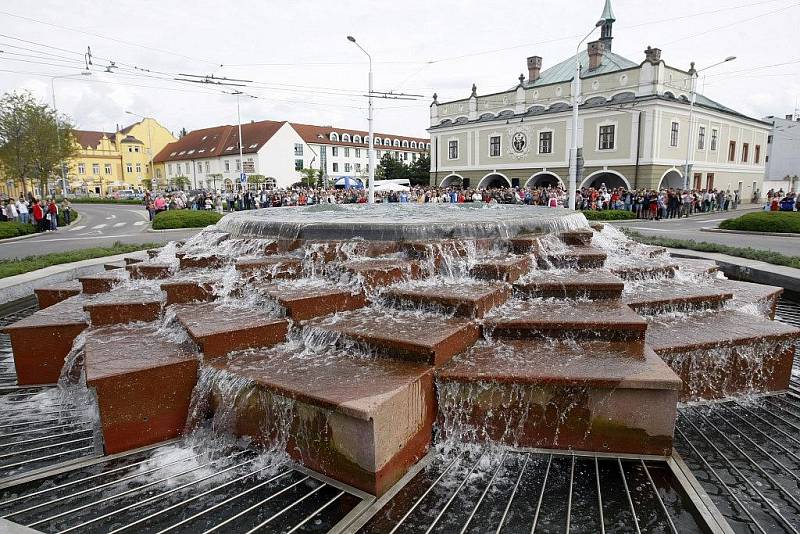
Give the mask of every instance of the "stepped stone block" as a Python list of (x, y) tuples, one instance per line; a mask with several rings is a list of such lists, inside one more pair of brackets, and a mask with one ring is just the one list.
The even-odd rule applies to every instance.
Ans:
[(774, 320), (778, 302), (784, 291), (782, 287), (764, 285), (741, 281), (729, 280), (716, 280), (714, 284), (724, 290), (732, 291), (734, 295), (732, 305), (737, 307), (746, 306), (754, 306), (766, 317)]
[(406, 279), (412, 279), (419, 278), (422, 274), (422, 269), (418, 262), (395, 259), (367, 259), (363, 260), (350, 261), (343, 264), (346, 271), (353, 275), (361, 277), (366, 288), (370, 289), (388, 285)]
[(71, 281), (55, 284), (34, 289), (34, 292), (37, 298), (39, 310), (44, 309), (81, 293), (82, 289), (82, 284), (76, 279)]
[(126, 265), (123, 261), (119, 263), (107, 263), (103, 265), (105, 271), (110, 271), (118, 269), (122, 269), (126, 267)]
[(512, 252), (516, 254), (530, 254), (539, 251), (541, 247), (541, 239), (545, 234), (523, 234), (510, 239), (509, 242)]
[(85, 369), (87, 386), (95, 390), (98, 403), (105, 453), (113, 454), (178, 437), (184, 428), (192, 392), (196, 382), (198, 359), (183, 347), (158, 336), (154, 328), (114, 326), (91, 330), (87, 336), (85, 348)]
[(327, 286), (317, 287), (310, 285), (304, 287), (298, 284), (291, 284), (272, 284), (263, 288), (262, 291), (280, 304), (286, 311), (287, 316), (296, 321), (303, 321), (322, 316), (344, 311), (354, 310), (363, 307), (368, 303), (363, 292), (354, 292), (350, 290)]
[(401, 307), (415, 307), (468, 318), (482, 318), (489, 310), (506, 302), (510, 296), (511, 292), (509, 285), (497, 283), (446, 283), (428, 284), (410, 284), (395, 288), (390, 288), (381, 295), (391, 304)]
[(82, 293), (37, 311), (32, 315), (3, 328), (10, 337), (18, 385), (50, 384), (57, 382), (66, 356), (70, 353), (75, 338), (89, 326), (89, 319), (83, 307), (92, 298)]
[(563, 231), (558, 234), (559, 239), (568, 245), (580, 247), (590, 245), (595, 232), (590, 229), (574, 229), (576, 230)]
[(668, 278), (673, 278), (678, 269), (678, 265), (670, 259), (642, 257), (630, 257), (625, 264), (610, 266), (610, 271), (617, 276), (625, 280), (641, 280), (661, 277)]
[(127, 266), (126, 269), (129, 272), (132, 279), (165, 279), (172, 275), (172, 265), (168, 263), (143, 262), (132, 264)]
[(107, 292), (123, 281), (128, 279), (128, 272), (120, 270), (113, 270), (92, 275), (82, 276), (78, 278), (82, 286), (82, 292), (86, 294), (97, 294)]
[(503, 258), (496, 258), (481, 260), (470, 269), (470, 274), (476, 278), (486, 280), (497, 280), (507, 282), (514, 282), (528, 272), (531, 266), (531, 261), (529, 257), (525, 256), (510, 256)]
[(213, 269), (221, 267), (225, 260), (221, 257), (216, 255), (196, 256), (184, 255), (179, 256), (179, 268), (182, 270), (195, 268), (202, 269), (208, 268)]
[(785, 324), (730, 310), (676, 316), (651, 318), (647, 333), (647, 342), (673, 369), (683, 380), (682, 398), (688, 400), (712, 399), (741, 394), (788, 389), (794, 355), (794, 345), (800, 334), (800, 330)]
[(443, 256), (465, 257), (472, 252), (486, 252), (492, 250), (495, 244), (494, 240), (488, 239), (443, 239), (445, 240), (423, 241), (408, 241), (402, 243), (402, 248), (409, 257), (416, 259), (433, 259), (439, 262)]
[(497, 315), (491, 314), (484, 322), (484, 330), (487, 336), (502, 338), (538, 338), (542, 337), (642, 341), (647, 327), (647, 321), (625, 305), (616, 301), (576, 301), (567, 305), (558, 301), (533, 299), (535, 300), (516, 300), (503, 307)]
[(350, 241), (305, 241), (304, 246), (315, 259), (322, 262), (343, 261), (356, 257), (377, 257), (398, 252), (401, 250), (400, 243), (393, 241), (372, 241), (352, 240)]
[(520, 293), (533, 297), (554, 298), (586, 298), (594, 300), (607, 299), (616, 299), (620, 297), (624, 288), (624, 283), (622, 279), (606, 271), (592, 270), (584, 270), (563, 272), (550, 270), (534, 271), (514, 284), (514, 289)]
[(157, 257), (160, 254), (161, 250), (159, 249), (149, 249), (145, 251), (149, 259), (153, 259)]
[(85, 304), (84, 308), (89, 315), (92, 325), (97, 326), (130, 323), (135, 322), (148, 322), (156, 320), (160, 317), (164, 303), (164, 298), (161, 292), (138, 290), (118, 290), (102, 294)]
[(144, 261), (143, 258), (133, 257), (126, 257), (124, 258), (123, 258), (125, 265), (130, 265), (136, 263), (138, 263)]
[(269, 280), (274, 279), (296, 278), (302, 273), (302, 263), (299, 258), (287, 256), (268, 256), (260, 258), (243, 259), (236, 261), (236, 269), (247, 274), (257, 274), (262, 278)]
[(697, 286), (697, 284), (681, 283), (671, 279), (652, 280), (628, 289), (621, 300), (637, 312), (649, 314), (679, 311), (690, 311), (719, 308), (734, 296), (732, 292), (714, 287)]
[(592, 268), (602, 268), (608, 256), (605, 251), (593, 247), (585, 246), (573, 247), (568, 251), (551, 254), (545, 258), (540, 258), (539, 263), (542, 268), (547, 268), (551, 266), (559, 268), (577, 268), (581, 269)]
[(374, 308), (365, 308), (360, 310), (340, 314), (336, 317), (311, 322), (306, 328), (310, 326), (333, 337), (343, 338), (361, 344), (378, 353), (406, 361), (421, 362), (436, 366), (441, 365), (457, 354), (473, 344), (479, 337), (479, 329), (475, 323), (469, 320), (456, 318), (450, 319), (439, 316), (431, 316), (427, 319), (414, 313)]
[(213, 288), (210, 282), (199, 280), (179, 280), (166, 281), (160, 285), (161, 290), (165, 292), (166, 296), (166, 305), (179, 304), (185, 304), (193, 302), (207, 302), (214, 299)]
[(211, 405), (232, 407), (234, 432), (271, 443), (285, 441), (287, 453), (311, 469), (375, 495), (382, 495), (417, 461), (425, 454), (432, 438), (431, 430), (436, 411), (432, 367), (383, 359), (365, 358), (361, 355), (339, 350), (308, 356), (290, 352), (284, 345), (214, 360), (208, 365), (254, 381), (250, 393), (229, 398), (221, 391), (214, 391)]
[[(499, 442), (507, 445), (635, 454), (670, 455), (677, 402), (681, 381), (653, 351), (639, 344), (602, 341), (515, 340), (479, 343), (454, 359), (437, 371), (439, 398), (439, 425), (447, 438), (484, 442)], [(447, 435), (458, 430), (459, 435)]]
[(200, 347), (205, 357), (210, 358), (221, 356), (239, 350), (270, 346), (285, 340), (288, 330), (288, 321), (260, 311), (210, 303), (206, 304), (182, 306), (176, 313), (176, 319)]
[(682, 272), (700, 275), (712, 274), (719, 271), (719, 267), (715, 261), (709, 260), (686, 258), (674, 258), (674, 257), (669, 260), (676, 264), (677, 268)]

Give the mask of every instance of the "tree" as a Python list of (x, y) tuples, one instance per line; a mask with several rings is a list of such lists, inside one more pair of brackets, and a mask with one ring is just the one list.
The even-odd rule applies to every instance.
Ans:
[(389, 153), (384, 154), (376, 168), (376, 178), (385, 180), (392, 179), (407, 179), (409, 176), (409, 171), (407, 166), (401, 161), (392, 157)]
[(0, 161), (8, 174), (9, 179), (22, 183), (23, 190), (27, 192), (27, 180), (38, 180), (43, 195), (47, 190), (51, 177), (61, 175), (61, 164), (69, 160), (75, 153), (77, 149), (72, 136), (72, 125), (67, 117), (59, 117), (54, 110), (45, 104), (40, 103), (28, 92), (5, 93), (0, 100)]
[(141, 182), (142, 188), (147, 191), (152, 191), (153, 189), (153, 183), (152, 179), (148, 178), (144, 178)]
[(257, 188), (266, 182), (266, 178), (264, 175), (254, 174), (247, 177), (249, 184), (253, 185)]
[(316, 187), (321, 177), (321, 172), (316, 169), (310, 168), (304, 168), (299, 170), (302, 176), (301, 181), (302, 184), (311, 187)]
[(190, 182), (189, 178), (185, 176), (176, 176), (172, 178), (170, 182), (173, 188), (179, 190), (185, 190), (189, 188)]
[(409, 167), (409, 179), (412, 185), (429, 185), (430, 181), (430, 154), (421, 154), (416, 161), (413, 161)]

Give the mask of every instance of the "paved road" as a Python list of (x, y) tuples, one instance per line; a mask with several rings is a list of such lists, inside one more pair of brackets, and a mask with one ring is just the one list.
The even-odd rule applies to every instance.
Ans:
[(747, 212), (755, 210), (746, 208), (734, 211), (705, 214), (689, 218), (657, 221), (633, 221), (614, 224), (618, 227), (628, 227), (642, 234), (676, 239), (702, 241), (738, 247), (751, 247), (757, 249), (779, 252), (787, 255), (800, 256), (800, 238), (707, 232), (700, 231), (701, 228), (715, 228), (725, 219), (737, 217)]
[(147, 231), (150, 227), (146, 211), (141, 207), (133, 205), (76, 204), (74, 208), (80, 212), (80, 220), (72, 226), (60, 229), (56, 232), (48, 232), (29, 239), (3, 243), (0, 247), (0, 259), (19, 258), (27, 256), (67, 251), (100, 246), (111, 246), (116, 241), (127, 243), (161, 243), (184, 238), (195, 233), (197, 230), (156, 233)]

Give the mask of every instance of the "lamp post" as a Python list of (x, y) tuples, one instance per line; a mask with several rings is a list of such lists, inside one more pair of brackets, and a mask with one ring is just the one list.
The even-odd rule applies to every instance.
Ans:
[(244, 190), (246, 185), (246, 181), (241, 179), (244, 174), (243, 147), (242, 131), (240, 109), (240, 97), (243, 93), (240, 91), (234, 91), (232, 94), (236, 95), (237, 103), (237, 119), (238, 125), (239, 157), (239, 170), (240, 174), (239, 179), (240, 185), (240, 189)]
[(583, 44), (592, 34), (596, 29), (604, 24), (604, 20), (599, 20), (592, 29), (578, 44), (576, 48), (575, 61), (575, 71), (572, 86), (573, 101), (572, 112), (572, 144), (570, 152), (568, 207), (574, 210), (576, 202), (577, 178), (578, 149), (579, 137), (578, 133), (579, 125), (579, 102), (581, 94), (581, 79), (580, 50)]
[[(155, 177), (153, 158), (152, 140), (151, 133), (151, 122), (148, 122), (148, 151), (150, 171), (151, 186), (152, 188), (152, 183)], [(148, 120), (145, 116), (126, 110), (124, 113), (139, 117), (144, 120)]]
[(59, 164), (61, 173), (63, 194), (66, 194), (67, 188), (65, 170), (63, 161), (60, 156), (60, 130), (58, 113), (56, 104), (55, 87), (55, 80), (77, 76), (87, 76), (91, 75), (91, 71), (87, 68), (78, 73), (51, 77), (51, 91), (52, 105), (55, 115), (55, 119), (57, 148), (59, 155)]
[(694, 110), (696, 99), (696, 85), (699, 72), (705, 71), (721, 64), (735, 60), (736, 56), (730, 56), (721, 61), (697, 71), (694, 68), (693, 61), (689, 72), (690, 78), (690, 101), (689, 116), (688, 133), (685, 162), (684, 167), (684, 189), (688, 190), (690, 186), (691, 163), (690, 163), (692, 148), (692, 143), (694, 138), (693, 133), (693, 126)]
[(356, 40), (353, 36), (347, 36), (348, 40), (356, 45), (360, 50), (366, 54), (369, 60), (368, 95), (368, 122), (369, 136), (368, 159), (368, 180), (369, 184), (368, 191), (368, 202), (372, 205), (375, 201), (374, 179), (375, 171), (374, 141), (373, 120), (373, 79), (372, 60), (371, 56)]

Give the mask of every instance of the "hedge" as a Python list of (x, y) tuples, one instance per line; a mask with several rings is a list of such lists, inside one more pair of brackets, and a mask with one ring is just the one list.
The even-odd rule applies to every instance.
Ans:
[(4, 278), (33, 271), (55, 265), (120, 254), (160, 247), (161, 245), (152, 243), (136, 244), (123, 244), (116, 242), (110, 247), (98, 247), (58, 253), (27, 257), (19, 259), (12, 259), (0, 260), (0, 278)]
[(721, 229), (760, 232), (789, 233), (800, 233), (800, 212), (752, 212), (736, 218), (723, 221), (719, 226)]
[(185, 209), (183, 210), (170, 210), (161, 212), (155, 215), (152, 225), (153, 229), (158, 230), (184, 228), (202, 228), (216, 223), (223, 216), (214, 211), (202, 211)]
[(628, 220), (637, 218), (634, 212), (627, 210), (588, 210), (586, 211), (582, 211), (587, 220)]
[(36, 227), (32, 224), (27, 224), (16, 222), (0, 222), (0, 239), (5, 239), (17, 237), (32, 234), (36, 232)]

